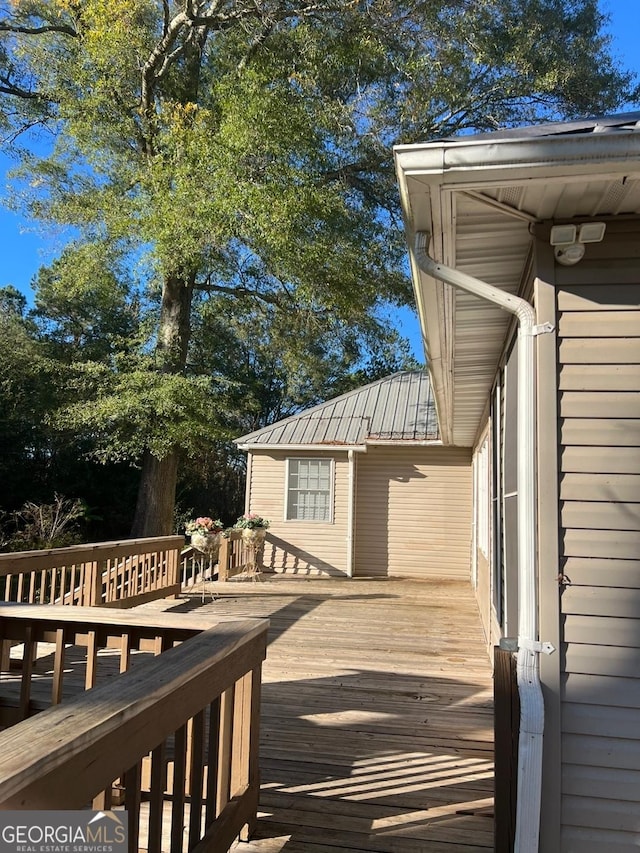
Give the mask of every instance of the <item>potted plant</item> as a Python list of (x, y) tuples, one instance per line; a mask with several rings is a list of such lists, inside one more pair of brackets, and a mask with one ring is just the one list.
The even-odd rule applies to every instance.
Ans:
[(219, 548), (221, 535), (224, 528), (223, 522), (219, 519), (213, 519), (209, 517), (199, 517), (195, 519), (187, 522), (185, 526), (185, 533), (191, 537), (191, 543), (194, 549), (209, 554), (216, 554)]
[(242, 531), (242, 536), (246, 543), (258, 546), (263, 544), (266, 536), (266, 531), (269, 526), (270, 522), (255, 513), (248, 513), (241, 516), (235, 523), (234, 528)]

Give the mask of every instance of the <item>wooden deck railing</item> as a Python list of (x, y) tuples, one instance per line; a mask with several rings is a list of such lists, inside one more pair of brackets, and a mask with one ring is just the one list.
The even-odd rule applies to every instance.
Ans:
[(226, 581), (230, 577), (239, 574), (244, 571), (249, 561), (247, 549), (242, 538), (242, 532), (239, 530), (231, 530), (229, 534), (222, 542), (220, 550), (219, 563), (219, 581)]
[(183, 591), (187, 591), (189, 587), (207, 580), (213, 580), (217, 565), (218, 581), (225, 581), (250, 569), (254, 573), (260, 570), (262, 565), (262, 549), (255, 555), (243, 539), (241, 530), (229, 530), (221, 542), (217, 560), (209, 555), (200, 553), (190, 546), (183, 549), (181, 556), (181, 575)]
[(186, 592), (192, 587), (207, 581), (213, 581), (218, 571), (218, 556), (199, 552), (190, 545), (182, 549), (180, 557), (180, 567), (181, 589)]
[(180, 550), (184, 543), (183, 536), (161, 537), (80, 545), (56, 549), (0, 554), (0, 601), (11, 601), (20, 603), (59, 604), (82, 606), (131, 607), (154, 599), (177, 595), (181, 589), (178, 571)]
[[(226, 621), (202, 631), (203, 623), (181, 616), (156, 615), (132, 617), (131, 611), (102, 613), (84, 608), (0, 606), (2, 641), (0, 695), (5, 725), (9, 710), (20, 723), (0, 733), (0, 809), (77, 809), (90, 805), (103, 810), (123, 805), (128, 811), (129, 851), (226, 851), (238, 835), (246, 841), (256, 819), (258, 799), (258, 738), (261, 665), (266, 653), (267, 620)], [(101, 684), (72, 698), (63, 697), (63, 672), (71, 670), (64, 683), (72, 682), (81, 647), (87, 650), (81, 675), (84, 685)], [(111, 663), (100, 678), (101, 663)], [(132, 668), (138, 649), (142, 659)], [(51, 706), (41, 713), (35, 713), (43, 704)], [(128, 670), (115, 676), (114, 668)]]

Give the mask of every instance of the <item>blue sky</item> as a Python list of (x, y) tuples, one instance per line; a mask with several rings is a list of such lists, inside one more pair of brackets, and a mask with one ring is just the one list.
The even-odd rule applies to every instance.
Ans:
[[(40, 266), (50, 262), (60, 253), (61, 238), (53, 234), (48, 235), (36, 230), (36, 226), (0, 205), (0, 287), (11, 284), (29, 296), (31, 292), (30, 283)], [(611, 16), (612, 51), (614, 56), (624, 66), (640, 75), (640, 56), (638, 50), (638, 12), (640, 8), (640, 0), (600, 0), (600, 7)], [(411, 310), (403, 310), (396, 315), (397, 322), (403, 334), (409, 338), (416, 357), (423, 358), (417, 319)], [(4, 176), (10, 163), (5, 155), (0, 150), (0, 174)], [(3, 180), (0, 202), (7, 182)]]

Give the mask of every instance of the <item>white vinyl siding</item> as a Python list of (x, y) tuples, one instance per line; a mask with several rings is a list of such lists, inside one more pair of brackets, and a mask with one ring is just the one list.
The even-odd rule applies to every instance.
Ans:
[(561, 624), (563, 632), (564, 682), (562, 697), (562, 853), (636, 849), (640, 824), (640, 728), (640, 494), (640, 312), (637, 308), (640, 286), (607, 284), (564, 286), (557, 291), (559, 345), (560, 481), (560, 565), (567, 584), (561, 596)]
[(287, 463), (287, 475), (286, 520), (332, 522), (333, 464), (332, 459), (312, 458), (288, 458)]

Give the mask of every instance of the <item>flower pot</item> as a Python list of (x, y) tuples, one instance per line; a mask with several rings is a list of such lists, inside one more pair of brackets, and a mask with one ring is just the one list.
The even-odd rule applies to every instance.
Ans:
[(244, 528), (242, 531), (242, 537), (245, 543), (249, 545), (258, 546), (264, 544), (266, 533), (266, 528)]
[(220, 533), (193, 533), (191, 536), (191, 544), (193, 548), (203, 553), (210, 554), (217, 554), (220, 545), (221, 535)]

